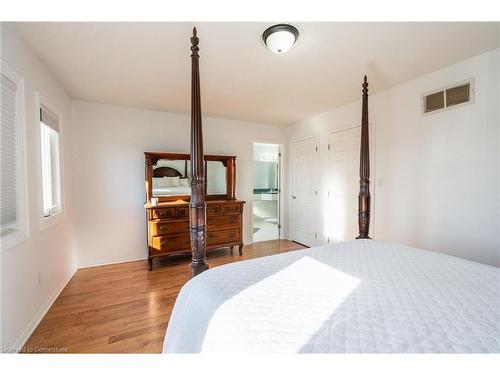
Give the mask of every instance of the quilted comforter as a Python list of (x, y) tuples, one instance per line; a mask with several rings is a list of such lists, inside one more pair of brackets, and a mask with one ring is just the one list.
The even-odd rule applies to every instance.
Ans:
[(356, 240), (328, 246), (323, 246), (239, 262), (213, 268), (190, 280), (182, 289), (177, 299), (168, 325), (163, 351), (167, 353), (232, 352), (352, 353), (477, 353), (500, 352), (500, 269), (442, 254), (374, 240)]

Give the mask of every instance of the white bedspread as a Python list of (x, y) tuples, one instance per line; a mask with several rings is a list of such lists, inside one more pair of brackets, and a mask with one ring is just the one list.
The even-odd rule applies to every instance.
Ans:
[(432, 352), (467, 353), (500, 352), (500, 269), (433, 252), (372, 240), (357, 240), (244, 261), (217, 267), (209, 270), (189, 281), (182, 289), (178, 297), (168, 325), (163, 351), (167, 353), (228, 352), (302, 352), (427, 353)]

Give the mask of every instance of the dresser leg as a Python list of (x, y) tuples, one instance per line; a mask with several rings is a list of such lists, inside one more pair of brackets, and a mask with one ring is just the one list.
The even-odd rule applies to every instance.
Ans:
[(239, 245), (239, 255), (242, 256), (243, 254), (242, 250), (243, 248), (243, 244)]
[(230, 246), (230, 255), (233, 256), (233, 251), (234, 247), (232, 246)]
[(153, 267), (153, 258), (149, 257), (148, 260), (149, 267), (149, 271), (152, 271)]

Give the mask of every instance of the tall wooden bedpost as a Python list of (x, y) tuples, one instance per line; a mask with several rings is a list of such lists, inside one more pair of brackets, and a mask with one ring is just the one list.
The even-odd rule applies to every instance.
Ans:
[(359, 234), (357, 239), (369, 239), (370, 211), (370, 206), (371, 200), (369, 187), (370, 183), (369, 135), (368, 104), (368, 84), (366, 74), (362, 86), (362, 112), (361, 135), (360, 160), (360, 189), (358, 197), (358, 218)]
[(208, 265), (205, 261), (206, 257), (206, 207), (204, 183), (204, 160), (201, 107), (200, 98), (199, 62), (198, 45), (199, 41), (196, 28), (193, 28), (193, 35), (191, 38), (192, 79), (191, 96), (191, 133), (190, 156), (192, 176), (191, 185), (191, 198), (189, 208), (192, 261), (190, 269), (190, 277), (193, 277), (208, 269)]

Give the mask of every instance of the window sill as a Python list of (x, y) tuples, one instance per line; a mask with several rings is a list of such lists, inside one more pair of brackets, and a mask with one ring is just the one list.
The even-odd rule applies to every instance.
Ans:
[(0, 238), (2, 251), (7, 250), (13, 248), (17, 246), (29, 238), (28, 234), (23, 230), (17, 230), (10, 233), (4, 235)]
[(63, 214), (62, 212), (58, 212), (46, 217), (42, 217), (40, 224), (40, 231), (44, 231), (62, 222), (64, 218)]

